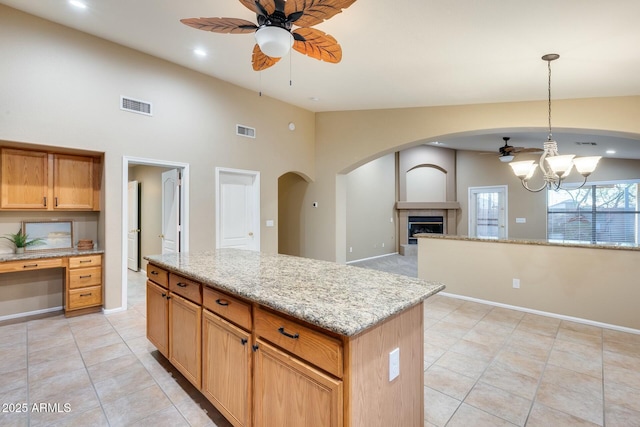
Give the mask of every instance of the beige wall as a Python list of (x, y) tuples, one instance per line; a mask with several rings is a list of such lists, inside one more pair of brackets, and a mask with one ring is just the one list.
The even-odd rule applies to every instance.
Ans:
[[(428, 141), (436, 140), (446, 135), (470, 135), (498, 131), (503, 132), (544, 129), (546, 118), (540, 111), (545, 111), (544, 101), (399, 109), (328, 112), (316, 114), (316, 179), (310, 186), (307, 196), (309, 200), (319, 200), (321, 206), (308, 221), (308, 233), (314, 244), (305, 255), (310, 257), (344, 262), (346, 258), (345, 203), (342, 175), (374, 158)], [(554, 122), (558, 130), (585, 130), (600, 133), (623, 134), (640, 137), (640, 96), (554, 101)]]
[[(406, 173), (417, 166), (424, 165), (432, 165), (443, 169), (446, 176), (446, 199), (436, 201), (456, 201), (456, 151), (449, 149), (438, 147), (419, 145), (399, 152), (399, 201), (408, 201), (406, 188), (407, 180)], [(423, 202), (430, 202), (436, 200), (415, 200)]]
[[(640, 317), (637, 312), (640, 295), (637, 279), (640, 275), (640, 252), (627, 250), (585, 248), (428, 238), (420, 238), (419, 242), (418, 265), (418, 276), (424, 279), (442, 282), (447, 286), (445, 292), (494, 302), (640, 330)], [(520, 279), (520, 289), (514, 289), (512, 285), (514, 278)], [(455, 254), (464, 254), (464, 260), (461, 265), (461, 257)]]
[(304, 196), (308, 187), (308, 182), (302, 177), (295, 173), (286, 173), (278, 179), (278, 253), (296, 256), (300, 256), (306, 243), (305, 238), (304, 205)]
[(346, 231), (347, 235), (346, 244), (347, 261), (358, 260), (397, 252), (396, 236), (397, 218), (395, 211), (396, 193), (396, 154), (391, 153), (370, 162), (347, 174), (346, 179)]
[[(123, 185), (122, 157), (126, 156), (183, 162), (190, 164), (190, 250), (210, 249), (215, 239), (215, 220), (214, 171), (217, 166), (261, 171), (261, 215), (265, 218), (277, 218), (277, 178), (286, 172), (295, 171), (314, 179), (313, 146), (315, 125), (312, 113), (141, 53), (34, 17), (0, 5), (0, 50), (4, 66), (0, 83), (0, 140), (33, 143), (54, 147), (82, 148), (105, 153), (103, 196), (104, 200), (99, 233), (100, 244), (105, 250), (105, 309), (121, 308), (122, 247), (123, 239), (122, 209)], [(121, 95), (153, 102), (154, 117), (124, 112), (118, 108)], [(277, 252), (278, 227), (266, 228), (262, 220), (261, 249), (268, 252)], [(235, 136), (236, 123), (256, 127), (257, 139)], [(289, 121), (297, 124), (294, 132), (287, 130)]]

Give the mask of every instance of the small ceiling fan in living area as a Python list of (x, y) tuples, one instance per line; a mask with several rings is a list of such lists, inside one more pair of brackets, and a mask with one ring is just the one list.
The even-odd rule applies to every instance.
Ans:
[(539, 148), (533, 148), (515, 147), (508, 144), (510, 137), (503, 137), (504, 145), (499, 148), (499, 157), (500, 161), (505, 162), (509, 162), (513, 160), (515, 154), (522, 153), (531, 153), (542, 152), (543, 150)]
[[(205, 31), (234, 34), (255, 33), (256, 43), (253, 50), (252, 63), (255, 72), (266, 69), (277, 63), (291, 48), (312, 58), (332, 63), (339, 63), (342, 58), (342, 49), (334, 37), (315, 28), (309, 28), (332, 17), (353, 4), (357, 0), (239, 0), (241, 4), (256, 14), (257, 24), (244, 19), (222, 17), (181, 19), (182, 24)], [(299, 27), (292, 30), (294, 26)]]

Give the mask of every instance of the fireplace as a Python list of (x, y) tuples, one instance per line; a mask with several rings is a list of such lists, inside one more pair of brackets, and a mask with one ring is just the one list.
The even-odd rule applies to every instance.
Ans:
[(443, 234), (444, 232), (444, 220), (443, 216), (408, 216), (408, 244), (417, 244), (416, 234), (424, 233)]

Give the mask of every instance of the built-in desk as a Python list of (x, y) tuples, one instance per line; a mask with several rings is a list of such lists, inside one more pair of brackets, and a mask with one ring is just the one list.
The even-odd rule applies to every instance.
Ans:
[(102, 282), (102, 259), (104, 251), (100, 250), (79, 251), (74, 249), (66, 251), (32, 252), (24, 254), (0, 254), (0, 274), (5, 273), (27, 272), (36, 270), (60, 268), (64, 268), (64, 310), (66, 316), (73, 316), (101, 310), (103, 297)]

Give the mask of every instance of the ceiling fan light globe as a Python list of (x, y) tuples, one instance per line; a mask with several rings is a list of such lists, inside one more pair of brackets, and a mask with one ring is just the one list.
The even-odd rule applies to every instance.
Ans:
[(282, 28), (274, 26), (265, 26), (258, 29), (255, 33), (255, 39), (262, 52), (266, 55), (273, 58), (280, 58), (286, 55), (290, 50), (294, 42), (293, 36), (290, 32)]
[(502, 162), (507, 163), (511, 162), (514, 158), (516, 156), (510, 155), (503, 155), (499, 157), (499, 160)]
[(535, 171), (535, 165), (533, 160), (524, 160), (526, 161), (511, 162), (510, 165), (514, 173), (518, 178), (523, 179), (528, 178), (533, 175), (533, 171)]
[(585, 177), (589, 175), (595, 170), (598, 163), (602, 156), (589, 156), (587, 157), (581, 157), (573, 159), (573, 164), (575, 165), (576, 169), (579, 173)]

